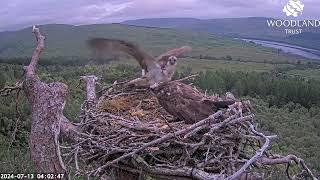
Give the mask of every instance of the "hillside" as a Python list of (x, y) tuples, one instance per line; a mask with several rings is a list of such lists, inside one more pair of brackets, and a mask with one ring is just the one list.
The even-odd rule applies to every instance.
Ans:
[(269, 40), (288, 43), (301, 46), (315, 49), (319, 49), (320, 41), (319, 30), (315, 28), (304, 28), (304, 33), (299, 35), (286, 35), (284, 28), (269, 28), (266, 20), (272, 18), (256, 17), (251, 18), (231, 18), (215, 19), (211, 19), (203, 20), (205, 19), (183, 18), (167, 18), (147, 19), (129, 20), (122, 23), (125, 24), (139, 26), (152, 27), (171, 28), (175, 29), (192, 31), (197, 32), (203, 32), (227, 36), (234, 37), (239, 37), (259, 39)]
[(182, 18), (161, 18), (157, 19), (145, 19), (131, 20), (123, 22), (123, 24), (127, 24), (131, 25), (153, 27), (158, 27), (179, 29), (183, 29), (188, 30), (205, 32), (224, 35), (229, 36), (253, 36), (255, 37), (262, 36), (266, 38), (276, 36), (285, 36), (285, 34), (282, 34), (281, 31), (274, 31), (267, 28), (267, 24), (266, 22), (267, 18), (234, 18), (214, 19), (202, 20), (204, 19)]
[[(257, 45), (231, 39), (216, 35), (210, 35), (206, 33), (192, 32), (181, 32), (176, 30), (170, 29), (151, 28), (130, 26), (127, 25), (115, 24), (85, 25), (81, 26), (63, 25), (52, 24), (40, 26), (44, 33), (49, 35), (46, 40), (46, 50), (44, 54), (44, 58), (61, 57), (73, 57), (73, 59), (83, 59), (87, 60), (91, 56), (85, 43), (90, 37), (101, 37), (121, 39), (135, 42), (139, 44), (145, 49), (155, 55), (157, 55), (171, 48), (187, 45), (191, 46), (194, 50), (188, 56), (205, 59), (226, 60), (225, 59), (249, 62), (271, 62), (282, 63), (302, 61), (301, 57), (295, 57), (280, 53), (274, 50)], [(4, 59), (22, 57), (29, 57), (34, 46), (34, 41), (30, 35), (31, 28), (27, 28), (22, 30), (11, 32), (0, 32), (0, 58)]]

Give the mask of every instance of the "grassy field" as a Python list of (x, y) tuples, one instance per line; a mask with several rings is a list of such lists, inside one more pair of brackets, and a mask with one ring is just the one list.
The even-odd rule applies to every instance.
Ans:
[[(220, 60), (208, 60), (196, 58), (180, 58), (178, 62), (178, 70), (184, 69), (187, 68), (191, 68), (193, 72), (197, 72), (209, 70), (214, 71), (223, 69), (224, 70), (237, 71), (250, 72), (254, 71), (259, 72), (268, 72), (277, 68), (284, 68), (286, 67), (291, 68), (295, 66), (291, 64), (273, 64), (269, 63), (249, 62), (234, 61)], [(111, 65), (123, 64), (127, 64), (134, 65), (138, 66), (138, 63), (133, 59), (123, 59), (119, 61), (113, 61), (112, 60)]]
[(191, 67), (194, 72), (209, 70), (213, 71), (223, 69), (223, 70), (238, 71), (249, 72), (253, 71), (260, 72), (267, 72), (273, 70), (277, 67), (292, 67), (292, 65), (288, 64), (270, 64), (266, 63), (248, 62), (229, 61), (221, 60), (211, 60), (197, 59), (193, 59), (187, 58), (189, 59), (181, 59), (180, 63), (177, 68), (186, 67)]

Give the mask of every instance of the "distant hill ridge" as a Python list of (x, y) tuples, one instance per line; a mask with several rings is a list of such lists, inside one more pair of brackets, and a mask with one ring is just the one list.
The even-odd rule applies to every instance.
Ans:
[[(247, 62), (274, 62), (278, 63), (295, 62), (301, 57), (290, 56), (283, 54), (279, 55), (277, 50), (271, 49), (219, 35), (194, 31), (188, 31), (169, 28), (149, 28), (120, 24), (98, 24), (77, 26), (60, 24), (49, 24), (40, 26), (41, 30), (46, 37), (46, 46), (42, 58), (57, 60), (62, 59), (74, 62), (82, 60), (84, 62), (94, 58), (86, 46), (86, 41), (91, 38), (96, 37), (101, 37), (126, 40), (139, 44), (142, 48), (156, 56), (172, 48), (188, 45), (192, 47), (193, 51), (188, 54), (189, 57), (222, 60), (226, 59)], [(17, 31), (5, 32), (0, 32), (0, 60), (5, 59), (26, 57), (30, 57), (34, 48), (35, 41), (31, 31), (31, 27)], [(108, 59), (115, 59), (113, 55)], [(128, 55), (126, 57), (121, 59), (128, 59)], [(302, 40), (296, 39), (300, 42)], [(55, 62), (50, 61), (51, 64)]]
[(268, 40), (287, 43), (301, 46), (314, 49), (320, 49), (320, 32), (319, 28), (304, 28), (302, 34), (296, 35), (287, 35), (285, 32), (285, 28), (272, 28), (268, 27), (267, 20), (273, 18), (257, 17), (251, 17), (247, 18), (233, 18), (211, 19), (180, 18), (159, 18), (145, 19), (131, 20), (122, 22), (122, 24), (147, 27), (152, 27), (169, 28), (187, 31), (203, 32), (221, 35), (231, 37), (254, 38), (252, 39)]
[[(88, 58), (92, 57), (85, 43), (89, 38), (96, 37), (103, 37), (131, 41), (137, 43), (155, 55), (157, 55), (169, 49), (185, 45), (189, 45), (194, 47), (196, 53), (205, 53), (203, 47), (234, 47), (233, 45), (239, 47), (239, 43), (233, 41), (227, 38), (202, 33), (192, 32), (182, 32), (174, 29), (154, 28), (146, 27), (148, 28), (130, 26), (121, 24), (103, 24), (83, 25), (79, 26), (59, 24), (50, 24), (39, 26), (41, 30), (46, 37), (46, 49), (43, 55), (46, 58), (63, 56), (61, 57), (71, 56)], [(33, 50), (35, 41), (30, 27), (24, 29), (16, 31), (12, 31), (0, 32), (0, 58), (21, 57), (29, 57)], [(198, 46), (199, 51), (196, 50)]]

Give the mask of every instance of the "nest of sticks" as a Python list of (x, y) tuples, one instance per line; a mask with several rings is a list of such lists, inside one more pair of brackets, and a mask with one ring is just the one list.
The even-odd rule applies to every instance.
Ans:
[[(271, 145), (271, 140), (277, 136), (268, 136), (256, 130), (254, 117), (247, 105), (243, 107), (243, 102), (237, 102), (226, 109), (221, 109), (207, 118), (191, 125), (175, 119), (160, 106), (152, 91), (145, 89), (127, 89), (120, 86), (113, 86), (101, 97), (95, 108), (84, 108), (81, 117), (82, 121), (79, 125), (82, 130), (74, 142), (63, 150), (65, 161), (75, 171), (77, 175), (98, 176), (104, 177), (109, 174), (115, 169), (120, 169), (135, 174), (145, 174), (162, 179), (239, 179), (243, 178), (256, 179), (265, 178), (266, 174), (255, 170), (260, 167), (271, 165), (280, 160), (294, 161), (302, 165), (302, 170), (293, 177), (313, 176), (311, 172), (300, 159), (294, 156), (282, 156), (269, 154), (267, 150)], [(291, 177), (288, 165), (287, 172), (288, 177)]]

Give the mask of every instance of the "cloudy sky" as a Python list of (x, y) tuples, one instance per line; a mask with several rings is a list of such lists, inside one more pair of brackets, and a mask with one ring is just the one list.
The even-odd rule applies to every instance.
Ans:
[[(56, 23), (73, 24), (75, 25), (86, 24), (120, 22), (126, 20), (144, 18), (169, 17), (189, 17), (205, 19), (216, 18), (245, 17), (266, 17), (285, 18), (285, 14), (282, 11), (283, 6), (290, 0), (0, 0), (0, 31), (20, 29), (35, 24), (47, 24)], [(305, 6), (303, 14), (300, 18), (306, 18), (320, 19), (320, 14), (319, 10), (320, 4), (320, 0), (300, 0)]]

